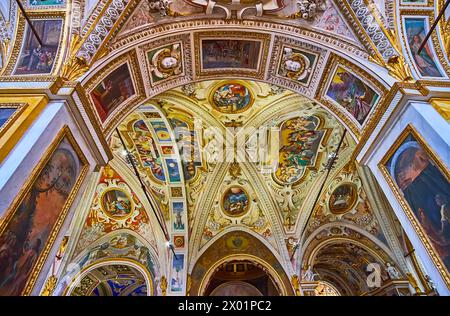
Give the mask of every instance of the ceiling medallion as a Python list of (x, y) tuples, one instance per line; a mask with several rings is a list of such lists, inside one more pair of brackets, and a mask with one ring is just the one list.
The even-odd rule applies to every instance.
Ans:
[(311, 64), (309, 59), (304, 55), (300, 53), (295, 51), (291, 48), (285, 47), (284, 50), (283, 55), (280, 66), (279, 73), (281, 75), (286, 76), (291, 79), (300, 81), (306, 78), (310, 74), (311, 70)]
[(329, 199), (329, 208), (331, 212), (336, 215), (344, 214), (352, 209), (356, 202), (358, 194), (357, 193), (357, 188), (355, 184), (351, 183), (344, 183), (336, 188), (331, 195)]
[(230, 114), (234, 114), (243, 112), (249, 109), (254, 102), (254, 98), (253, 94), (250, 89), (246, 84), (240, 82), (234, 81), (222, 83), (214, 87), (210, 95), (210, 103), (213, 107), (213, 108), (222, 113)]
[(120, 189), (116, 188), (110, 188), (102, 193), (100, 200), (102, 209), (107, 216), (114, 219), (118, 220), (122, 220), (129, 217), (133, 214), (134, 206), (133, 200), (128, 193)]
[(249, 198), (248, 193), (241, 187), (237, 186), (233, 186), (226, 190), (222, 198), (222, 209), (224, 210), (225, 214), (231, 217), (239, 217), (243, 215), (248, 211), (249, 207)]

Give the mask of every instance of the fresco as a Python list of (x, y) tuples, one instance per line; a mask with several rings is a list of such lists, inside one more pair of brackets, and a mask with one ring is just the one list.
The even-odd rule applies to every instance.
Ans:
[(252, 104), (254, 100), (253, 96), (250, 91), (249, 88), (242, 84), (235, 82), (231, 82), (220, 86), (213, 92), (212, 96), (212, 100), (211, 105), (217, 110), (223, 113), (232, 114), (239, 113), (247, 110)]
[(421, 144), (412, 133), (409, 133), (392, 155), (386, 164), (386, 168), (400, 190), (404, 198), (410, 207), (440, 257), (444, 263), (448, 271), (450, 270), (450, 185), (448, 177), (440, 169)]
[(202, 64), (202, 69), (233, 68), (242, 68), (256, 70), (258, 66), (261, 42), (248, 40), (224, 39), (219, 40), (215, 39), (203, 39), (201, 42)]
[(346, 183), (337, 187), (333, 192), (330, 197), (329, 201), (329, 205), (330, 211), (334, 214), (343, 214), (351, 210), (355, 204), (357, 197), (357, 189), (355, 185), (350, 183)]
[(15, 112), (17, 109), (18, 108), (14, 108), (0, 107), (0, 130), (3, 126)]
[(125, 63), (112, 72), (96, 86), (90, 94), (98, 114), (103, 123), (110, 113), (111, 113), (121, 104), (130, 98), (135, 94), (135, 90), (128, 65)]
[(150, 123), (152, 126), (158, 139), (158, 141), (163, 142), (169, 142), (172, 140), (171, 137), (170, 133), (166, 126), (164, 122), (156, 121), (150, 121)]
[(338, 66), (333, 76), (330, 84), (326, 93), (326, 95), (352, 115), (357, 122), (362, 126), (372, 109), (380, 99), (380, 96), (370, 87), (364, 82), (352, 73), (342, 67)]
[(314, 26), (338, 35), (346, 37), (354, 40), (355, 38), (351, 30), (346, 24), (335, 7), (333, 1), (327, 0), (327, 5), (325, 11), (321, 14), (315, 16), (313, 23)]
[(183, 222), (183, 218), (182, 214), (184, 211), (184, 206), (183, 202), (173, 202), (172, 205), (172, 210), (173, 214), (172, 218), (173, 224), (173, 229), (177, 231), (183, 231), (185, 228), (185, 223)]
[(113, 258), (127, 258), (132, 259), (144, 265), (153, 276), (155, 275), (155, 264), (151, 256), (150, 250), (140, 241), (134, 236), (125, 232), (121, 232), (116, 234), (98, 245), (89, 249), (88, 253), (82, 257), (78, 263), (81, 268), (100, 260), (110, 257)]
[(275, 173), (275, 179), (285, 184), (292, 184), (300, 180), (307, 168), (315, 165), (317, 159), (319, 146), (325, 133), (323, 130), (319, 130), (320, 120), (313, 115), (308, 117), (297, 117), (286, 121), (281, 125), (280, 132), (280, 140), (279, 163), (278, 167)]
[(65, 136), (59, 144), (42, 169), (27, 190), (11, 219), (8, 223), (2, 223), (0, 241), (0, 295), (20, 295), (24, 289), (31, 274), (39, 258), (44, 251), (57, 222), (63, 212), (70, 195), (81, 173), (82, 163), (75, 150)]
[(43, 6), (60, 6), (65, 4), (65, 0), (28, 0), (28, 5), (32, 7)]
[(246, 213), (249, 207), (249, 197), (243, 188), (235, 186), (228, 189), (225, 193), (222, 199), (222, 208), (226, 214), (233, 217), (237, 217), (241, 216)]
[(139, 285), (145, 281), (143, 280), (139, 280), (123, 277), (119, 278), (119, 277), (112, 280), (110, 279), (101, 283), (95, 288), (90, 296), (147, 296), (147, 289), (145, 284)]
[(172, 292), (180, 292), (183, 290), (184, 282), (184, 254), (176, 254), (176, 256), (173, 256), (172, 273), (172, 275), (170, 283), (170, 287)]
[(108, 216), (119, 219), (122, 219), (129, 216), (132, 212), (133, 204), (132, 200), (127, 193), (121, 190), (117, 189), (112, 189), (104, 192), (101, 198), (101, 204), (103, 209)]
[(408, 45), (412, 55), (415, 63), (418, 69), (421, 76), (428, 77), (442, 77), (441, 71), (439, 69), (435, 61), (437, 59), (434, 54), (430, 45), (430, 41), (426, 44), (420, 54), (418, 52), (420, 46), (425, 38), (427, 31), (426, 21), (425, 18), (404, 18), (404, 25), (407, 37)]
[[(150, 221), (146, 211), (137, 196), (119, 174), (107, 164), (101, 171), (100, 178), (96, 187), (96, 193), (92, 201), (89, 212), (86, 219), (73, 255), (76, 256), (102, 237), (107, 234), (120, 229), (128, 229), (134, 231), (148, 240), (155, 249), (157, 248), (154, 243), (154, 236), (151, 230)], [(115, 210), (109, 211), (104, 205), (105, 201), (104, 193), (110, 191), (117, 191), (125, 193), (126, 199), (131, 205), (129, 214), (126, 214), (129, 210), (125, 205), (123, 213), (127, 215), (115, 216)]]
[(44, 45), (43, 47), (40, 46), (36, 38), (28, 25), (27, 25), (23, 44), (14, 73), (16, 75), (47, 74), (51, 74), (55, 61), (61, 36), (63, 22), (60, 20), (34, 20), (32, 23)]
[[(180, 152), (180, 157), (182, 158), (182, 162), (185, 180), (188, 181), (195, 177), (196, 172), (196, 168), (201, 167), (201, 154), (199, 145), (197, 140), (196, 133), (187, 123), (177, 118), (171, 118), (170, 121), (173, 127), (175, 134), (177, 145)], [(169, 148), (173, 149), (172, 147)]]
[(139, 120), (133, 124), (133, 128), (134, 132), (128, 132), (133, 141), (136, 147), (138, 154), (138, 158), (144, 168), (149, 168), (152, 174), (157, 180), (161, 181), (165, 181), (165, 177), (163, 167), (162, 160), (156, 144), (147, 126), (143, 120)]
[(166, 159), (167, 170), (170, 182), (180, 182), (181, 180), (180, 170), (178, 166), (178, 163), (176, 159)]

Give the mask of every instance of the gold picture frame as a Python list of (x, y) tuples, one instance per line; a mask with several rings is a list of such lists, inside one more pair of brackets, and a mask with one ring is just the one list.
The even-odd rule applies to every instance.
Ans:
[[(325, 70), (315, 96), (316, 100), (336, 114), (357, 138), (360, 140), (366, 131), (371, 131), (383, 113), (382, 113), (388, 92), (387, 88), (378, 80), (367, 72), (343, 58), (332, 53), (325, 67)], [(352, 115), (340, 105), (334, 101), (326, 95), (332, 80), (339, 67), (351, 73), (371, 88), (379, 95), (379, 98), (365, 119), (365, 120), (361, 126)]]
[[(221, 208), (224, 214), (225, 214), (230, 217), (234, 218), (238, 218), (243, 216), (248, 213), (248, 212), (250, 208), (250, 203), (251, 201), (250, 196), (247, 191), (242, 186), (236, 185), (232, 185), (226, 189), (222, 195), (221, 200)], [(225, 201), (232, 189), (238, 189), (247, 197), (248, 201), (247, 205), (243, 208), (242, 212), (235, 214), (230, 213), (230, 210), (225, 209)]]
[[(209, 89), (208, 96), (208, 101), (212, 108), (220, 113), (231, 115), (242, 113), (250, 110), (254, 103), (255, 99), (255, 94), (252, 89), (250, 85), (243, 80), (223, 80), (225, 81), (220, 81), (215, 84)], [(227, 111), (220, 108), (216, 103), (214, 99), (215, 93), (216, 95), (217, 90), (227, 85), (239, 85), (246, 88), (249, 94), (249, 102), (241, 109), (233, 111)]]
[[(217, 78), (217, 76), (227, 77), (234, 76), (246, 76), (244, 77), (251, 76), (260, 80), (264, 79), (264, 74), (266, 68), (271, 38), (269, 34), (240, 31), (207, 31), (194, 33), (195, 65), (195, 75), (197, 79)], [(204, 69), (202, 50), (202, 42), (205, 40), (220, 40), (251, 41), (260, 43), (258, 59), (256, 65), (256, 69), (246, 68), (232, 68), (228, 67), (224, 68), (218, 68)]]
[(61, 32), (53, 66), (49, 73), (25, 74), (15, 74), (23, 47), (27, 32), (32, 32), (22, 14), (18, 20), (16, 40), (15, 38), (11, 55), (8, 60), (3, 73), (3, 81), (20, 82), (20, 81), (43, 82), (53, 82), (57, 77), (60, 68), (63, 62), (62, 56), (64, 56), (66, 51), (66, 45), (68, 30), (68, 20), (70, 16), (66, 14), (65, 9), (61, 10), (56, 9), (45, 13), (42, 10), (30, 11), (29, 14), (31, 21), (40, 21), (57, 20), (61, 21)]
[(26, 103), (0, 103), (0, 110), (3, 109), (15, 109), (15, 110), (11, 116), (0, 126), (0, 137), (2, 137), (5, 133), (8, 128), (13, 124), (24, 110), (27, 105)]
[[(106, 66), (92, 76), (84, 85), (85, 99), (89, 100), (89, 104), (95, 116), (95, 120), (102, 128), (104, 133), (108, 134), (117, 123), (124, 118), (129, 111), (139, 105), (145, 98), (145, 90), (143, 80), (141, 76), (137, 54), (135, 50), (133, 50), (118, 57), (112, 61)], [(91, 94), (98, 85), (117, 69), (126, 64), (127, 64), (135, 92), (134, 95), (120, 103), (114, 110), (109, 113), (103, 122), (100, 117), (93, 101)]]
[(38, 178), (56, 151), (62, 143), (65, 138), (71, 147), (79, 159), (80, 169), (78, 176), (65, 201), (62, 208), (58, 214), (47, 238), (43, 243), (42, 251), (37, 256), (37, 258), (21, 291), (21, 295), (30, 295), (38, 277), (63, 224), (69, 210), (84, 179), (89, 169), (89, 164), (87, 159), (81, 150), (68, 126), (66, 124), (58, 133), (43, 155), (43, 157), (31, 173), (28, 179), (8, 209), (4, 218), (0, 224), (0, 236), (3, 234), (16, 214), (18, 209), (28, 194)]
[[(356, 203), (358, 199), (358, 188), (354, 183), (348, 182), (343, 182), (345, 183), (341, 183), (334, 188), (328, 200), (328, 207), (331, 213), (335, 215), (341, 215), (346, 213), (352, 210)], [(346, 204), (349, 204), (341, 209), (340, 209), (332, 204), (332, 198), (335, 194), (336, 191), (343, 186), (347, 186), (351, 188), (351, 193), (349, 202)]]
[(5, 123), (0, 129), (0, 164), (4, 160), (19, 141), (31, 125), (42, 112), (48, 103), (48, 97), (45, 95), (38, 95), (40, 94), (32, 95), (7, 94), (0, 96), (0, 108), (4, 107), (5, 108), (17, 107), (16, 111)]
[(432, 160), (444, 177), (450, 182), (450, 173), (447, 167), (435, 153), (427, 144), (423, 138), (411, 124), (408, 124), (400, 135), (386, 153), (378, 164), (378, 167), (390, 188), (403, 209), (414, 229), (432, 259), (433, 263), (434, 263), (448, 287), (450, 288), (450, 274), (443, 261), (439, 255), (421, 224), (395, 181), (392, 177), (386, 165), (409, 135), (412, 135), (414, 138), (427, 154), (430, 160)]

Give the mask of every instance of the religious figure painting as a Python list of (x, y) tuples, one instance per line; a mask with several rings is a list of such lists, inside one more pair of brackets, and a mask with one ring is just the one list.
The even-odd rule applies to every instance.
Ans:
[(230, 216), (235, 217), (241, 216), (246, 213), (249, 207), (249, 198), (247, 192), (242, 188), (237, 186), (233, 186), (226, 191), (223, 197), (222, 202), (222, 206), (225, 213)]
[(329, 98), (341, 106), (362, 126), (372, 109), (377, 103), (381, 97), (374, 90), (361, 79), (346, 69), (340, 66), (338, 66), (332, 78), (326, 94)]
[(229, 82), (218, 87), (213, 91), (212, 96), (212, 100), (211, 105), (217, 110), (223, 113), (232, 114), (239, 113), (245, 111), (252, 105), (254, 98), (250, 90), (247, 86), (237, 82)]
[(27, 185), (23, 195), (13, 204), (7, 217), (0, 227), (0, 295), (5, 296), (19, 295), (24, 294), (38, 263), (45, 259), (41, 255), (50, 248), (55, 238), (54, 233), (60, 227), (69, 207), (70, 201), (74, 194), (75, 188), (85, 170), (85, 158), (78, 155), (73, 141), (64, 129), (63, 137), (59, 136), (52, 152), (43, 164), (38, 167), (36, 175)]
[(173, 219), (172, 217), (173, 225), (173, 229), (179, 231), (183, 231), (185, 228), (185, 224), (183, 220), (184, 204), (183, 202), (173, 202), (172, 205)]
[(230, 39), (203, 39), (201, 43), (202, 65), (204, 69), (241, 68), (253, 70), (257, 70), (259, 62), (259, 57), (261, 46), (261, 42), (259, 41)]
[(102, 122), (104, 122), (110, 113), (111, 113), (121, 104), (135, 95), (135, 90), (129, 68), (127, 62), (113, 71), (94, 88), (90, 94), (98, 114)]
[(77, 262), (81, 268), (85, 267), (95, 262), (109, 257), (120, 258), (128, 258), (139, 262), (146, 267), (151, 274), (155, 276), (155, 267), (154, 260), (148, 247), (145, 246), (139, 239), (132, 235), (124, 232), (113, 235), (96, 246), (90, 248), (88, 252)]
[(129, 134), (135, 144), (138, 155), (138, 158), (144, 168), (149, 168), (153, 177), (160, 181), (165, 181), (165, 177), (163, 165), (160, 153), (154, 140), (149, 129), (146, 124), (143, 120), (138, 120), (133, 125), (133, 132), (129, 132)]
[(343, 214), (351, 210), (355, 204), (357, 197), (357, 189), (355, 185), (350, 183), (346, 183), (337, 187), (332, 193), (329, 199), (329, 205), (330, 211), (334, 214)]
[(437, 58), (434, 53), (432, 49), (432, 45), (430, 45), (430, 41), (428, 41), (420, 53), (418, 52), (421, 45), (426, 36), (427, 30), (426, 18), (420, 17), (415, 17), (413, 18), (404, 18), (404, 24), (405, 30), (407, 37), (408, 45), (416, 66), (421, 76), (428, 77), (442, 77), (442, 74), (438, 67), (436, 62)]
[(15, 75), (51, 74), (57, 55), (62, 32), (63, 20), (32, 20), (32, 24), (43, 43), (42, 47), (27, 24), (24, 39), (14, 74)]
[(180, 119), (176, 118), (172, 118), (170, 121), (174, 129), (177, 145), (179, 149), (182, 162), (185, 180), (189, 180), (195, 177), (196, 172), (196, 168), (201, 167), (202, 163), (201, 160), (201, 154), (200, 147), (197, 140), (196, 133), (188, 124)]
[(150, 121), (150, 123), (152, 126), (158, 139), (158, 141), (163, 142), (169, 142), (172, 140), (171, 137), (169, 130), (167, 128), (165, 123), (161, 121)]
[(408, 128), (400, 138), (401, 142), (394, 152), (390, 154), (385, 166), (390, 176), (406, 201), (418, 222), (428, 237), (431, 243), (447, 269), (450, 272), (450, 185), (448, 171), (435, 160), (431, 157), (419, 135), (412, 128)]
[(101, 200), (101, 204), (104, 211), (108, 216), (113, 218), (122, 219), (127, 217), (132, 214), (133, 203), (131, 197), (125, 192), (121, 190), (116, 189), (112, 189), (107, 191), (103, 193)]
[(279, 164), (275, 174), (275, 179), (285, 184), (292, 184), (300, 180), (305, 172), (307, 167), (311, 167), (315, 165), (317, 159), (319, 146), (326, 132), (319, 129), (320, 125), (320, 119), (314, 115), (308, 117), (298, 117), (287, 120), (281, 125), (280, 132)]
[(177, 254), (173, 256), (172, 271), (172, 275), (170, 283), (170, 287), (172, 292), (182, 292), (184, 284), (184, 272), (183, 274), (184, 266), (184, 254), (177, 253)]

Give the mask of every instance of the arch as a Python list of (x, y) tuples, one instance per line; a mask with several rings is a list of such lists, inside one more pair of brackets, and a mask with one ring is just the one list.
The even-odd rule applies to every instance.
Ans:
[(282, 291), (283, 295), (294, 295), (293, 290), (288, 275), (281, 264), (270, 249), (260, 241), (258, 236), (242, 230), (234, 230), (224, 233), (219, 237), (208, 247), (203, 252), (196, 261), (191, 271), (191, 278), (192, 282), (190, 295), (201, 295), (205, 288), (206, 283), (214, 271), (221, 263), (232, 261), (233, 259), (244, 260), (249, 260), (267, 268), (267, 269), (277, 282), (278, 286)]
[(144, 278), (147, 289), (147, 296), (151, 296), (154, 295), (154, 281), (151, 274), (147, 270), (143, 265), (136, 261), (130, 259), (124, 258), (110, 258), (98, 261), (91, 264), (85, 267), (73, 277), (69, 284), (65, 289), (62, 296), (70, 296), (81, 281), (87, 274), (96, 269), (101, 267), (113, 265), (123, 265), (131, 267), (137, 270)]
[[(334, 227), (345, 228), (352, 230), (361, 235), (381, 250), (391, 261), (396, 262), (394, 254), (390, 250), (389, 248), (375, 237), (363, 229), (357, 226), (352, 225), (347, 223), (333, 223), (328, 223), (319, 227), (311, 233), (309, 237), (305, 241), (302, 246), (301, 251), (299, 251), (299, 256), (301, 256), (299, 262), (305, 262), (311, 263), (311, 255), (319, 246), (328, 241), (338, 240), (339, 238), (343, 239), (347, 239), (349, 241), (354, 241), (357, 243), (364, 245), (365, 248), (369, 248), (367, 246), (350, 237), (344, 237), (337, 235), (331, 237), (316, 245), (312, 246), (310, 250), (310, 246), (320, 233), (326, 229), (330, 229)], [(385, 258), (382, 260), (386, 262)]]

